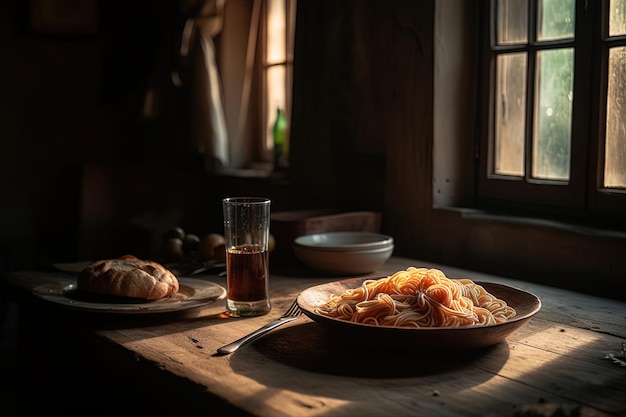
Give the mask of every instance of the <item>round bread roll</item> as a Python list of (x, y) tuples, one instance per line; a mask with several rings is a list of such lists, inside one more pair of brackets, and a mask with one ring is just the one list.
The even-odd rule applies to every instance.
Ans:
[(179, 289), (179, 283), (175, 275), (160, 264), (152, 261), (139, 259), (131, 255), (126, 255), (119, 258), (96, 261), (82, 270), (77, 279), (77, 288), (81, 291), (99, 294), (155, 300), (177, 293)]

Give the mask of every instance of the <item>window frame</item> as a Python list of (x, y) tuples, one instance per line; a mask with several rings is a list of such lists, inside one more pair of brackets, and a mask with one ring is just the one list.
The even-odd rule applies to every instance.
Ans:
[[(495, 1), (485, 0), (481, 10), (480, 65), (483, 70), (478, 81), (480, 94), (480, 110), (476, 157), (476, 203), (479, 208), (513, 209), (543, 215), (559, 214), (578, 219), (598, 221), (625, 219), (626, 193), (603, 190), (600, 186), (603, 172), (603, 150), (599, 138), (603, 138), (606, 107), (607, 77), (608, 47), (606, 40), (594, 35), (600, 33), (598, 13), (602, 12), (603, 34), (608, 34), (607, 0), (588, 5), (585, 1), (575, 1), (576, 26), (573, 40), (558, 40), (535, 43), (534, 35), (535, 29), (536, 1), (529, 0), (529, 39), (525, 45), (496, 45), (495, 38), (496, 12)], [(528, 53), (526, 122), (525, 127), (526, 158), (524, 164), (526, 173), (530, 173), (529, 143), (532, 139), (534, 101), (535, 55), (537, 51), (569, 45), (574, 48), (574, 102), (572, 108), (572, 124), (570, 178), (567, 184), (557, 181), (529, 179), (527, 174), (522, 178), (500, 176), (492, 174), (495, 117), (494, 113), (495, 95), (496, 60), (498, 55), (504, 52), (524, 51)], [(602, 65), (588, 65), (588, 62), (600, 62)]]
[(626, 46), (626, 35), (617, 36), (609, 38), (609, 17), (608, 8), (609, 0), (601, 0), (598, 5), (599, 9), (595, 13), (599, 16), (597, 30), (599, 34), (595, 39), (595, 48), (600, 56), (594, 58), (601, 59), (599, 67), (594, 77), (597, 83), (599, 94), (594, 100), (593, 105), (599, 110), (594, 121), (595, 130), (597, 134), (591, 137), (592, 162), (591, 169), (596, 173), (596, 183), (590, 181), (589, 187), (590, 203), (590, 208), (595, 212), (620, 218), (626, 220), (626, 191), (598, 190), (595, 184), (603, 184), (604, 174), (604, 149), (605, 141), (600, 141), (600, 137), (604, 139), (606, 132), (607, 94), (608, 90), (608, 76), (601, 76), (608, 73), (608, 55), (611, 47), (620, 46)]

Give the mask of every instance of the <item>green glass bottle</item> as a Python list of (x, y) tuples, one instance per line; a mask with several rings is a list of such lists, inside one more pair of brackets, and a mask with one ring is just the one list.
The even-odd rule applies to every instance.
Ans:
[(277, 113), (273, 128), (274, 159), (274, 170), (280, 170), (288, 168), (289, 144), (287, 133), (287, 123), (284, 112), (279, 108), (277, 108)]

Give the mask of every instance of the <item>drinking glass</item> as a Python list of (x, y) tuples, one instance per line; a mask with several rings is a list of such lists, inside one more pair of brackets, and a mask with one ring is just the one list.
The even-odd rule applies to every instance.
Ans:
[(226, 248), (227, 298), (227, 311), (229, 315), (234, 317), (263, 315), (269, 312), (271, 308), (269, 293), (269, 253), (268, 248), (270, 220), (270, 200), (266, 198), (254, 197), (231, 197), (223, 199), (224, 225), (224, 233)]

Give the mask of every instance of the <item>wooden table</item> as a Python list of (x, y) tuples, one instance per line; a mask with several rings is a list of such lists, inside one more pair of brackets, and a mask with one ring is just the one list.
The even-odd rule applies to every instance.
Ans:
[[(20, 305), (19, 347), (21, 407), (26, 412), (44, 404), (47, 409), (56, 409), (67, 415), (158, 415), (351, 416), (535, 416), (539, 415), (626, 416), (626, 369), (610, 357), (619, 355), (626, 337), (626, 303), (410, 259), (394, 258), (370, 276), (384, 276), (413, 265), (440, 268), (449, 278), (464, 277), (507, 284), (535, 293), (542, 301), (542, 310), (526, 325), (497, 346), (476, 352), (432, 354), (371, 352), (351, 347), (334, 339), (319, 326), (304, 316), (228, 356), (216, 356), (216, 349), (279, 316), (301, 291), (311, 286), (337, 279), (317, 275), (298, 268), (273, 268), (271, 287), (273, 310), (269, 315), (253, 318), (227, 318), (222, 302), (181, 314), (117, 316), (71, 311), (32, 296), (33, 288), (64, 273), (25, 271), (4, 274), (3, 291)], [(225, 285), (224, 277), (202, 274), (199, 278)]]

